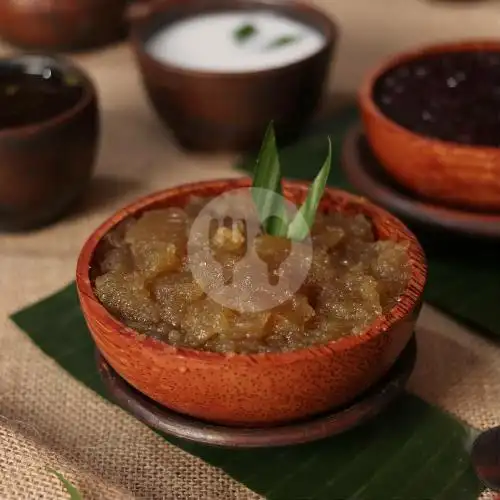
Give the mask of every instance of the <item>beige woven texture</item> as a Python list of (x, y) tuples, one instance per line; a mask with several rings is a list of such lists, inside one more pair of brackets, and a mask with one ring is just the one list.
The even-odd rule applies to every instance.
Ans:
[[(47, 471), (48, 467), (59, 470), (82, 491), (86, 499), (207, 500), (253, 499), (259, 497), (218, 470), (168, 444), (150, 430), (73, 379), (35, 346), (6, 318), (9, 314), (59, 289), (72, 279), (78, 251), (91, 230), (113, 211), (139, 195), (187, 181), (240, 175), (230, 169), (233, 158), (188, 156), (176, 148), (147, 105), (128, 47), (119, 45), (98, 53), (78, 56), (78, 61), (87, 68), (98, 85), (102, 105), (103, 139), (95, 180), (87, 200), (78, 212), (49, 228), (28, 235), (0, 236), (0, 484), (0, 500), (63, 499), (68, 497), (57, 478)], [(463, 36), (465, 27), (468, 35), (495, 35), (499, 26), (489, 7), (454, 7), (432, 6), (416, 0), (397, 2), (390, 0), (322, 0), (322, 5), (336, 15), (342, 26), (342, 39), (335, 77), (336, 92), (345, 94), (357, 86), (362, 74), (382, 56), (418, 42)], [(451, 412), (478, 429), (500, 424), (500, 350), (492, 343), (464, 329), (429, 307), (425, 307), (418, 328), (419, 360), (409, 388), (427, 400)], [(393, 23), (385, 17), (388, 8), (398, 23)]]

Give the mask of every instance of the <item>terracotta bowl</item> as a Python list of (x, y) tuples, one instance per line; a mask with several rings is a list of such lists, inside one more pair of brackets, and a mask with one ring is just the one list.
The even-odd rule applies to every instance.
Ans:
[(34, 1), (0, 0), (0, 37), (13, 44), (24, 48), (50, 50), (76, 50), (100, 46), (117, 40), (126, 35), (126, 27), (124, 12), (128, 0), (70, 0)]
[(442, 203), (485, 211), (492, 210), (500, 210), (500, 148), (462, 145), (458, 143), (443, 141), (421, 135), (399, 125), (383, 114), (373, 97), (373, 90), (378, 79), (390, 69), (403, 63), (432, 54), (447, 53), (459, 51), (476, 51), (485, 50), (500, 51), (500, 41), (472, 41), (435, 45), (399, 54), (385, 61), (366, 77), (360, 89), (359, 100), (366, 135), (375, 154), (388, 173), (404, 186), (420, 196)]
[[(99, 140), (99, 115), (96, 91), (93, 83), (80, 68), (63, 59), (39, 55), (24, 55), (9, 59), (0, 59), (0, 92), (5, 92), (0, 97), (0, 230), (27, 230), (49, 223), (63, 215), (85, 191), (92, 175)], [(38, 93), (38, 82), (43, 83), (46, 78), (54, 82), (52, 98), (42, 92)], [(28, 100), (25, 94), (6, 94), (22, 88), (28, 82), (36, 86)]]
[[(95, 267), (96, 251), (104, 235), (127, 217), (154, 208), (166, 206), (183, 206), (191, 195), (214, 196), (231, 189), (249, 186), (249, 179), (212, 181), (185, 185), (155, 194), (131, 204), (110, 218), (93, 233), (83, 247), (78, 261), (76, 281), (81, 307), (92, 336), (99, 350), (115, 371), (134, 387), (157, 402), (173, 410), (204, 420), (227, 425), (260, 426), (284, 423), (314, 415), (351, 401), (387, 373), (410, 339), (420, 306), (426, 275), (426, 265), (422, 250), (415, 238), (403, 224), (388, 213), (365, 200), (329, 187), (323, 199), (322, 207), (325, 211), (338, 210), (351, 214), (363, 213), (372, 219), (378, 237), (408, 241), (412, 272), (408, 285), (399, 303), (389, 313), (372, 324), (362, 335), (344, 338), (336, 342), (291, 352), (251, 355), (230, 355), (171, 347), (166, 343), (139, 335), (108, 313), (94, 295), (91, 280), (91, 270)], [(302, 183), (285, 183), (285, 193), (292, 201), (303, 202), (309, 185)]]
[[(259, 146), (269, 121), (274, 120), (277, 135), (283, 140), (288, 140), (296, 137), (314, 113), (322, 97), (337, 36), (337, 30), (333, 21), (321, 11), (307, 2), (272, 0), (192, 0), (185, 2), (152, 0), (130, 5), (129, 16), (131, 24), (131, 39), (147, 94), (153, 107), (184, 149), (211, 151), (239, 151), (252, 149)], [(321, 50), (311, 56), (290, 65), (274, 69), (241, 73), (224, 73), (190, 70), (160, 62), (148, 54), (144, 46), (158, 30), (185, 18), (204, 13), (224, 11), (250, 11), (264, 9), (280, 13), (317, 28), (325, 35), (327, 42)]]

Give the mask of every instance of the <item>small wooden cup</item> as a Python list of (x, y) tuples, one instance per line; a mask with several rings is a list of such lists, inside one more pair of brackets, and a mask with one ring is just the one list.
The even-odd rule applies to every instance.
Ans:
[(364, 127), (369, 142), (375, 154), (388, 173), (404, 186), (420, 196), (446, 204), (486, 211), (500, 211), (500, 148), (464, 145), (423, 136), (399, 125), (383, 114), (374, 99), (373, 92), (377, 80), (390, 69), (401, 64), (433, 54), (443, 54), (460, 51), (500, 51), (500, 41), (471, 41), (436, 45), (398, 54), (381, 64), (365, 78), (359, 93), (359, 99)]
[[(37, 74), (42, 82), (45, 74), (53, 78), (56, 73), (62, 82), (67, 81), (79, 87), (80, 97), (66, 109), (57, 108), (57, 112), (48, 119), (38, 120), (38, 108), (33, 107), (33, 122), (15, 126), (1, 121), (10, 111), (15, 114), (17, 109), (8, 109), (10, 99), (4, 99), (6, 108), (0, 111), (0, 230), (15, 231), (34, 229), (58, 219), (77, 201), (87, 188), (92, 175), (99, 142), (99, 110), (95, 87), (83, 70), (64, 59), (39, 55), (24, 55), (0, 60), (0, 91), (7, 92), (8, 88), (1, 86), (2, 78), (7, 78), (10, 86), (18, 76), (21, 83), (27, 75)], [(39, 95), (43, 106), (44, 93)]]
[(128, 0), (66, 0), (34, 1), (0, 0), (0, 37), (12, 44), (21, 47), (36, 50), (64, 51), (69, 50), (79, 50), (101, 46), (115, 41), (126, 36), (126, 24), (124, 14)]
[[(208, 421), (226, 425), (263, 426), (288, 422), (318, 414), (351, 401), (387, 373), (411, 338), (426, 278), (426, 265), (422, 250), (415, 238), (403, 224), (388, 213), (365, 200), (328, 187), (321, 206), (326, 211), (340, 211), (351, 214), (364, 214), (372, 219), (377, 238), (408, 242), (411, 267), (411, 277), (400, 301), (388, 314), (379, 318), (361, 335), (349, 336), (328, 344), (289, 352), (252, 355), (231, 355), (174, 347), (164, 342), (140, 335), (110, 314), (94, 296), (91, 274), (96, 265), (96, 252), (104, 235), (126, 218), (154, 208), (169, 206), (184, 206), (191, 196), (215, 196), (232, 189), (251, 186), (248, 179), (211, 181), (185, 185), (157, 193), (133, 203), (110, 218), (92, 234), (83, 247), (78, 261), (76, 279), (79, 298), (86, 321), (98, 349), (115, 371), (131, 385), (157, 402), (175, 411)], [(285, 195), (298, 204), (305, 199), (308, 187), (306, 183), (285, 183)]]
[[(337, 38), (337, 29), (334, 22), (323, 12), (307, 2), (272, 0), (192, 0), (184, 2), (159, 0), (150, 0), (131, 4), (128, 14), (131, 24), (131, 40), (148, 97), (154, 109), (182, 147), (189, 150), (212, 151), (242, 151), (257, 148), (270, 121), (274, 121), (278, 139), (286, 141), (295, 138), (311, 118), (323, 95), (329, 68)], [(324, 47), (309, 57), (283, 67), (242, 73), (218, 72), (185, 69), (156, 60), (146, 50), (146, 43), (158, 30), (183, 19), (201, 14), (225, 11), (250, 11), (264, 10), (288, 16), (319, 30), (327, 38)]]

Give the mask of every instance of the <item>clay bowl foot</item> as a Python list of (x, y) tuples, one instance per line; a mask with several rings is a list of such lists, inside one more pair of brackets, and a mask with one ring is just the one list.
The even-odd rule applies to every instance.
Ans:
[(310, 442), (345, 432), (371, 419), (383, 411), (403, 390), (414, 367), (416, 356), (416, 341), (414, 335), (409, 343), (386, 376), (349, 405), (309, 419), (281, 426), (262, 428), (236, 428), (213, 424), (178, 413), (156, 403), (132, 387), (112, 369), (101, 354), (96, 349), (96, 361), (104, 385), (115, 402), (148, 426), (164, 433), (191, 441), (218, 446), (241, 448), (276, 447)]
[(348, 133), (344, 141), (342, 153), (342, 166), (349, 181), (359, 193), (409, 223), (426, 229), (442, 231), (456, 235), (494, 240), (500, 240), (500, 213), (483, 213), (439, 205), (421, 198), (402, 187), (387, 174), (373, 153), (361, 125), (357, 124)]

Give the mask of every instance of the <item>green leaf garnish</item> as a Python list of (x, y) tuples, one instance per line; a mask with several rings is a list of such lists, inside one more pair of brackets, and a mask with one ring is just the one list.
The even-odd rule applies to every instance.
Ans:
[(48, 468), (49, 472), (55, 475), (63, 484), (66, 490), (70, 496), (70, 500), (83, 500), (83, 497), (75, 487), (59, 472), (53, 469)]
[(323, 194), (330, 171), (331, 165), (332, 147), (330, 138), (328, 138), (328, 155), (322, 168), (309, 188), (306, 199), (299, 211), (295, 216), (293, 221), (288, 225), (287, 238), (299, 241), (304, 239), (309, 233), (314, 222), (317, 210)]
[(263, 230), (271, 235), (285, 237), (299, 241), (307, 237), (314, 222), (316, 213), (323, 194), (330, 171), (331, 165), (332, 147), (330, 139), (328, 139), (328, 154), (323, 166), (310, 187), (305, 201), (291, 222), (288, 219), (281, 187), (281, 178), (279, 156), (273, 124), (272, 121), (266, 131), (264, 138), (256, 163), (252, 187), (252, 195)]
[(257, 30), (254, 25), (253, 25), (249, 23), (245, 23), (234, 31), (234, 36), (239, 43), (246, 41), (257, 33)]
[(299, 36), (289, 35), (284, 35), (274, 40), (267, 45), (267, 49), (272, 49), (284, 46), (289, 44), (294, 43), (299, 40)]
[(271, 122), (266, 131), (256, 163), (252, 187), (252, 196), (258, 212), (259, 218), (264, 230), (269, 234), (276, 235), (286, 235), (286, 217), (285, 208), (282, 204), (282, 195), (280, 166), (273, 123)]

